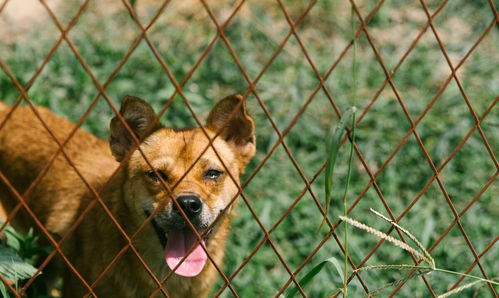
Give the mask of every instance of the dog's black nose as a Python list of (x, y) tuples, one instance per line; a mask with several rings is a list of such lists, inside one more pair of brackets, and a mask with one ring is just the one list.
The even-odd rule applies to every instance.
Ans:
[(192, 195), (183, 195), (185, 196), (180, 196), (176, 199), (182, 209), (186, 214), (189, 218), (192, 218), (199, 215), (201, 213), (202, 209), (202, 203), (200, 199), (196, 196)]

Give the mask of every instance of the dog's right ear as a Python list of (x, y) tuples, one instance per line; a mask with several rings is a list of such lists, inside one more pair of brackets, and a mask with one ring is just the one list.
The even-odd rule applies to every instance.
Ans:
[[(233, 146), (235, 152), (238, 154), (243, 166), (245, 166), (254, 155), (256, 150), (255, 133), (254, 135), (255, 127), (253, 119), (249, 116), (244, 99), (241, 95), (236, 94), (227, 97), (218, 102), (209, 114), (206, 127), (214, 132), (218, 132), (223, 139)], [(231, 118), (228, 117), (233, 114)]]
[[(123, 117), (128, 125), (135, 135), (141, 141), (157, 129), (159, 127), (159, 123), (153, 128), (149, 128), (155, 116), (154, 111), (150, 105), (140, 98), (132, 96), (125, 96), (121, 104), (120, 113)], [(110, 123), (110, 144), (111, 152), (118, 162), (121, 162), (129, 151), (134, 147), (135, 143), (129, 132), (117, 116), (115, 116)]]

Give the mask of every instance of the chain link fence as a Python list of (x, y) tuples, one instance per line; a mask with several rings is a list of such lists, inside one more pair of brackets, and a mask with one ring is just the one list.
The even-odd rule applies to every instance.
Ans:
[[(492, 212), (491, 222), (497, 224), (497, 217), (494, 220), (493, 215), (497, 216), (497, 207), (493, 194), (485, 198), (484, 193), (497, 191), (496, 179), (499, 167), (495, 153), (498, 140), (491, 140), (497, 136), (483, 127), (493, 127), (493, 123), (484, 124), (486, 120), (493, 122), (497, 113), (496, 104), (498, 100), (497, 94), (492, 98), (481, 99), (477, 109), (477, 96), (471, 97), (461, 71), (470, 62), (471, 57), (486, 38), (494, 38), (497, 42), (497, 30), (499, 16), (496, 5), (492, 0), (477, 1), (481, 9), (489, 14), (486, 25), (472, 38), (468, 42), (466, 51), (461, 51), (459, 58), (445, 45), (449, 37), (441, 33), (436, 19), (445, 11), (449, 1), (434, 2), (428, 3), (424, 0), (412, 4), (410, 9), (419, 11), (421, 26), (410, 35), (410, 40), (397, 35), (395, 43), (400, 43), (404, 39), (403, 50), (393, 55), (401, 58), (386, 57), (387, 49), (379, 45), (384, 41), (390, 44), (390, 32), (382, 36), (376, 24), (382, 23), (384, 6), (396, 7), (396, 4), (383, 1), (368, 3), (361, 1), (344, 1), (347, 9), (340, 14), (353, 17), (351, 39), (345, 41), (342, 48), (329, 58), (329, 68), (317, 63), (317, 49), (310, 51), (309, 44), (314, 42), (313, 37), (301, 35), (301, 27), (316, 24), (313, 19), (307, 18), (311, 11), (324, 10), (327, 17), (327, 9), (333, 9), (318, 1), (311, 1), (298, 9), (294, 3), (278, 0), (273, 4), (275, 9), (282, 17), (275, 30), (286, 32), (276, 41), (274, 37), (271, 54), (266, 57), (260, 57), (259, 71), (252, 65), (248, 71), (248, 62), (241, 59), (243, 50), (237, 43), (239, 38), (246, 38), (229, 34), (233, 22), (243, 22), (248, 19), (237, 20), (239, 13), (248, 17), (248, 13), (243, 11), (248, 1), (237, 1), (231, 5), (224, 3), (224, 13), (222, 17), (218, 10), (214, 10), (213, 6), (220, 7), (219, 3), (214, 4), (204, 0), (191, 4), (203, 12), (216, 31), (199, 55), (192, 63), (192, 67), (185, 69), (185, 74), (180, 80), (173, 69), (172, 63), (148, 32), (175, 1), (167, 0), (156, 6), (148, 21), (144, 21), (132, 4), (125, 0), (121, 2), (117, 1), (120, 7), (126, 11), (136, 27), (132, 43), (111, 71), (105, 76), (101, 73), (96, 73), (89, 62), (88, 53), (79, 51), (81, 40), (72, 37), (72, 31), (77, 30), (79, 22), (92, 5), (91, 1), (86, 0), (81, 3), (69, 19), (67, 15), (61, 17), (45, 0), (38, 1), (52, 23), (57, 29), (59, 36), (42, 61), (37, 63), (37, 67), (30, 78), (21, 73), (15, 73), (5, 58), (0, 61), (0, 67), (9, 82), (9, 86), (3, 85), (5, 89), (15, 90), (18, 95), (12, 98), (9, 112), (1, 119), (0, 130), (8, 123), (10, 118), (22, 104), (27, 104), (48, 132), (58, 148), (51, 159), (47, 161), (43, 169), (24, 191), (15, 188), (7, 176), (0, 172), (0, 179), (8, 191), (17, 199), (18, 203), (9, 213), (0, 230), (4, 230), (9, 222), (21, 211), (25, 211), (34, 221), (38, 229), (50, 245), (51, 249), (47, 256), (40, 263), (36, 274), (17, 288), (2, 277), (3, 282), (13, 296), (22, 297), (55, 256), (61, 257), (65, 265), (75, 274), (91, 295), (98, 297), (94, 289), (117, 261), (126, 253), (132, 253), (140, 262), (156, 285), (158, 289), (152, 293), (145, 293), (146, 296), (162, 295), (168, 297), (169, 295), (163, 284), (172, 277), (172, 273), (162, 276), (157, 276), (140, 254), (134, 244), (134, 240), (151, 221), (158, 210), (154, 211), (133, 234), (127, 234), (101, 197), (105, 185), (99, 191), (80, 171), (65, 151), (65, 147), (78, 130), (92, 113), (94, 108), (105, 103), (112, 111), (112, 116), (116, 116), (126, 127), (130, 134), (134, 135), (107, 90), (114, 80), (120, 80), (120, 73), (130, 58), (138, 48), (145, 47), (149, 52), (150, 58), (160, 70), (164, 78), (168, 79), (172, 87), (171, 94), (162, 97), (164, 101), (156, 105), (158, 112), (155, 121), (159, 120), (169, 109), (180, 101), (188, 111), (187, 116), (194, 120), (195, 125), (202, 126), (202, 118), (196, 110), (200, 99), (191, 94), (196, 91), (190, 81), (200, 80), (195, 71), (202, 66), (205, 61), (216, 59), (216, 55), (209, 55), (214, 51), (224, 51), (229, 63), (240, 78), (240, 82), (247, 87), (242, 94), (263, 126), (270, 130), (264, 146), (258, 145), (259, 154), (242, 181), (237, 195), (231, 200), (231, 205), (240, 200), (239, 212), (246, 214), (243, 220), (254, 222), (252, 227), (260, 230), (258, 235), (244, 252), (238, 251), (242, 256), (235, 258), (231, 257), (233, 247), (230, 244), (225, 253), (232, 264), (228, 268), (212, 261), (219, 274), (218, 281), (212, 294), (216, 296), (225, 295), (244, 296), (251, 292), (258, 294), (258, 291), (249, 291), (236, 284), (238, 279), (244, 280), (245, 268), (259, 265), (251, 262), (266, 248), (265, 254), (259, 258), (271, 257), (280, 267), (279, 276), (273, 286), (273, 295), (280, 296), (291, 287), (297, 287), (300, 294), (304, 296), (310, 295), (315, 296), (318, 292), (310, 292), (309, 288), (301, 287), (298, 282), (307, 268), (321, 260), (318, 256), (324, 256), (335, 250), (340, 258), (344, 248), (341, 231), (336, 230), (340, 223), (336, 216), (329, 216), (326, 223), (327, 232), (310, 233), (311, 242), (294, 242), (290, 240), (282, 239), (282, 234), (301, 233), (298, 226), (298, 231), (281, 230), (279, 236), (274, 236), (280, 225), (289, 218), (296, 206), (303, 204), (313, 206), (308, 213), (296, 216), (305, 217), (317, 224), (325, 213), (325, 209), (320, 178), (325, 168), (325, 152), (323, 161), (312, 169), (307, 162), (308, 157), (295, 148), (310, 146), (305, 138), (301, 140), (295, 134), (302, 135), (300, 131), (308, 122), (299, 123), (309, 108), (320, 99), (321, 103), (318, 109), (329, 117), (323, 127), (332, 125), (331, 119), (340, 119), (347, 106), (352, 105), (352, 102), (338, 100), (337, 97), (345, 97), (336, 91), (336, 85), (329, 83), (332, 79), (341, 82), (346, 77), (351, 77), (351, 73), (343, 74), (334, 72), (343, 62), (347, 64), (358, 63), (358, 73), (364, 71), (362, 64), (368, 63), (363, 57), (370, 57), (372, 63), (378, 66), (375, 80), (376, 88), (363, 88), (363, 82), (359, 83), (359, 96), (366, 99), (359, 102), (360, 110), (356, 123), (358, 127), (360, 140), (355, 145), (355, 174), (364, 177), (354, 183), (363, 184), (351, 194), (348, 202), (349, 212), (353, 218), (363, 219), (365, 214), (355, 213), (355, 209), (362, 210), (362, 203), (378, 206), (393, 221), (404, 225), (404, 220), (422, 200), (433, 201), (437, 209), (446, 213), (443, 220), (434, 221), (428, 233), (437, 233), (425, 240), (430, 254), (441, 246), (452, 245), (456, 240), (461, 246), (459, 251), (465, 251), (468, 263), (466, 268), (456, 268), (459, 272), (468, 273), (473, 272), (483, 278), (492, 279), (497, 275), (497, 268), (493, 269), (497, 251), (496, 243), (498, 239), (497, 228), (490, 228), (488, 239), (478, 239), (470, 234), (477, 229), (470, 220), (463, 220), (467, 213), (478, 204)], [(38, 111), (37, 102), (30, 94), (30, 89), (36, 82), (62, 45), (72, 54), (88, 79), (95, 87), (98, 93), (92, 99), (86, 101), (84, 109), (78, 109), (79, 117), (74, 130), (66, 137), (62, 139), (55, 135)], [(65, 235), (55, 236), (48, 231), (39, 217), (30, 207), (27, 199), (49, 170), (56, 159), (62, 157), (67, 161), (84, 183), (94, 198), (84, 211), (80, 213)], [(73, 265), (72, 260), (66, 257), (62, 248), (65, 241), (93, 208), (101, 208), (111, 220), (127, 244), (123, 248), (102, 271), (95, 280), (86, 280)], [(406, 94), (419, 91), (397, 87), (404, 84), (399, 81), (399, 72), (411, 72), (411, 68), (404, 68), (405, 63), (410, 63), (411, 55), (421, 49), (417, 46), (429, 39), (438, 46), (439, 53), (447, 68), (446, 75), (432, 83), (433, 89), (428, 90), (434, 95), (417, 109), (416, 116), (412, 97)], [(453, 98), (461, 103), (461, 115), (471, 123), (465, 128), (465, 133), (453, 139), (452, 147), (436, 157), (434, 151), (429, 148), (425, 138), (432, 123), (422, 125), (438, 104), (439, 100), (451, 86), (457, 91)], [(268, 101), (266, 89), (271, 89), (274, 82), (265, 84), (266, 75), (273, 66), (284, 55), (289, 55), (301, 60), (299, 67), (306, 67), (311, 74), (307, 87), (308, 95), (299, 95), (297, 100), (289, 99), (290, 102)], [(277, 200), (286, 207), (278, 210), (280, 214), (267, 215), (271, 212), (265, 209), (273, 206), (265, 204), (254, 207), (259, 192), (252, 191), (249, 195), (246, 190), (256, 180), (269, 178), (261, 173), (268, 170), (267, 162), (277, 155), (278, 150), (280, 159), (286, 159), (286, 163), (291, 165), (285, 169), (293, 172), (297, 189), (294, 197), (266, 198), (260, 200)], [(479, 185), (479, 189), (475, 186), (472, 197), (459, 198), (459, 205), (453, 195), (456, 191), (455, 183), (446, 181), (449, 174), (444, 169), (455, 160), (461, 150), (471, 142), (482, 149), (472, 154), (479, 154), (486, 160), (489, 166), (486, 179), (473, 180), (474, 185)], [(389, 121), (383, 116), (377, 118), (376, 113), (387, 106), (376, 105), (384, 97), (392, 98), (390, 105), (405, 123), (397, 123), (393, 126), (397, 131), (392, 133), (398, 136), (395, 142), (387, 142), (390, 150), (383, 153), (382, 160), (375, 163), (371, 153), (365, 154), (366, 147), (373, 144), (364, 141), (375, 135), (370, 129), (375, 129), (377, 122)], [(412, 187), (406, 198), (395, 204), (396, 197), (387, 195), (385, 179), (391, 179), (390, 163), (396, 162), (400, 155), (407, 154), (408, 147), (419, 155), (419, 161), (404, 168), (407, 174), (397, 178), (408, 182), (412, 181), (410, 166), (421, 168), (427, 173), (417, 185)], [(420, 284), (415, 286), (425, 296), (436, 296), (444, 289), (453, 289), (463, 284), (464, 277), (451, 281), (447, 280), (445, 285), (438, 284), (438, 275), (424, 275), (399, 283), (387, 292), (394, 297), (410, 284)], [(381, 240), (376, 243), (372, 242), (366, 247), (352, 249), (360, 252), (350, 254), (349, 263), (352, 271), (368, 264), (385, 242)], [(350, 275), (348, 281), (361, 292), (367, 293), (381, 285), (365, 275), (355, 272)], [(480, 290), (487, 295), (497, 296), (497, 292), (492, 283)], [(292, 256), (294, 246), (308, 246), (304, 250), (309, 252)], [(256, 184), (260, 187), (268, 187), (270, 191), (277, 186), (270, 185), (279, 181), (266, 181)], [(280, 106), (284, 107), (291, 104), (294, 108), (286, 110), (284, 120), (282, 115), (276, 116)], [(17, 0), (4, 0), (0, 6), (0, 14), (10, 5)], [(402, 241), (407, 242), (400, 231), (392, 227), (384, 231), (390, 235), (395, 229)], [(315, 286), (323, 287), (326, 294), (334, 285), (321, 282)], [(450, 132), (454, 129), (444, 121), (442, 132)], [(402, 273), (401, 277), (414, 275), (416, 270)], [(424, 216), (418, 218), (416, 213), (416, 221), (432, 221)], [(272, 279), (273, 272), (269, 272), (267, 276), (261, 276), (260, 279)], [(286, 50), (288, 42), (294, 44), (293, 50)], [(285, 82), (287, 73), (283, 73), (279, 79)], [(326, 137), (326, 130), (319, 130), (318, 134)], [(292, 219), (299, 227), (306, 224)], [(417, 265), (421, 262), (413, 257), (412, 262)], [(348, 134), (341, 141), (348, 144)], [(395, 193), (401, 194), (405, 190), (399, 188)], [(492, 92), (497, 89), (497, 84), (491, 87)], [(237, 226), (245, 224), (236, 219)], [(181, 179), (183, 179), (192, 168), (193, 164)], [(253, 281), (253, 286), (258, 288), (257, 281)], [(141, 152), (144, 159), (149, 163), (148, 158)], [(351, 58), (354, 53), (358, 54), (358, 58)], [(448, 238), (452, 238), (454, 242), (446, 242)], [(257, 127), (257, 142), (261, 142), (258, 138), (258, 124)], [(417, 236), (422, 231), (413, 231)], [(495, 60), (488, 63), (498, 65)], [(465, 177), (474, 173), (466, 172)], [(366, 127), (362, 127), (363, 123), (368, 123)], [(140, 140), (135, 139), (136, 146)], [(336, 22), (332, 18), (331, 25)], [(316, 117), (324, 117), (321, 113)], [(197, 22), (194, 17), (191, 22)], [(168, 40), (168, 35), (162, 37)], [(264, 192), (267, 197), (270, 192)], [(290, 5), (294, 9), (287, 9)], [(490, 80), (494, 80), (491, 73)], [(468, 166), (464, 160), (464, 167)], [(371, 203), (364, 203), (367, 199)], [(169, 187), (163, 183), (164, 188)], [(483, 260), (489, 256), (488, 261)], [(223, 212), (227, 212), (228, 206)], [(235, 227), (236, 231), (242, 231)]]

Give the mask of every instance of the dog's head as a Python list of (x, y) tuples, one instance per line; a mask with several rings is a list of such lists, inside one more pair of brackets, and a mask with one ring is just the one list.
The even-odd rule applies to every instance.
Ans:
[[(120, 113), (124, 119), (112, 118), (110, 126), (110, 145), (112, 153), (118, 161), (125, 163), (126, 175), (123, 190), (123, 197), (137, 224), (142, 223), (154, 210), (158, 209), (151, 223), (164, 250), (165, 258), (168, 265), (172, 269), (186, 256), (185, 260), (174, 273), (185, 276), (194, 276), (200, 273), (205, 264), (207, 257), (203, 247), (216, 227), (213, 223), (220, 213), (227, 208), (238, 191), (239, 177), (255, 152), (254, 122), (247, 112), (243, 98), (239, 94), (225, 98), (217, 103), (210, 113), (204, 131), (200, 128), (188, 129), (178, 129), (161, 127), (153, 124), (154, 112), (150, 105), (138, 98), (128, 96), (123, 99)], [(123, 120), (127, 123), (136, 138), (141, 141), (140, 150), (134, 150), (137, 143), (123, 124)], [(198, 244), (198, 239), (192, 229), (192, 225), (201, 234), (205, 234), (205, 239)], [(210, 139), (219, 134), (212, 143), (214, 151), (210, 144)], [(193, 247), (192, 253), (186, 254)], [(142, 152), (148, 160), (143, 158)], [(149, 243), (156, 243), (155, 239)], [(189, 219), (190, 225), (185, 217)]]

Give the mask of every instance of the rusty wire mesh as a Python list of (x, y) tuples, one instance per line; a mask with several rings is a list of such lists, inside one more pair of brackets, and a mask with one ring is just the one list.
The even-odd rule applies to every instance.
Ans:
[[(213, 11), (209, 2), (202, 0), (198, 4), (202, 6), (216, 30), (216, 34), (180, 82), (174, 77), (170, 66), (149, 36), (148, 31), (173, 1), (164, 0), (148, 22), (143, 22), (129, 2), (125, 0), (121, 3), (139, 30), (139, 34), (103, 84), (70, 37), (70, 31), (75, 27), (89, 5), (90, 0), (85, 0), (65, 26), (45, 0), (39, 0), (46, 12), (59, 31), (60, 36), (30, 78), (23, 85), (5, 61), (0, 60), (0, 67), (19, 93), (7, 116), (1, 120), (0, 129), (4, 127), (15, 110), (24, 102), (28, 104), (59, 148), (24, 193), (19, 193), (4, 174), (0, 172), (0, 179), (9, 189), (19, 202), (0, 229), (1, 232), (20, 210), (24, 209), (33, 219), (53, 248), (38, 268), (38, 272), (21, 287), (16, 289), (2, 278), (4, 283), (16, 297), (21, 297), (53, 258), (58, 254), (93, 296), (97, 297), (94, 289), (117, 260), (129, 250), (133, 252), (157, 285), (157, 290), (149, 295), (161, 294), (168, 297), (167, 290), (161, 286), (172, 275), (156, 276), (134, 246), (133, 240), (152, 219), (158, 210), (154, 211), (133, 235), (128, 235), (113, 216), (94, 186), (85, 179), (63, 148), (85, 121), (102, 97), (129, 132), (133, 134), (106, 91), (127, 61), (141, 43), (145, 42), (163, 73), (174, 86), (174, 91), (163, 104), (155, 120), (156, 122), (170, 108), (175, 98), (180, 97), (198, 126), (202, 123), (184, 90), (185, 86), (216, 44), (221, 43), (229, 54), (248, 87), (243, 96), (254, 101), (263, 113), (277, 136), (260, 161), (241, 184), (238, 194), (232, 199), (231, 204), (240, 198), (244, 203), (238, 208), (247, 208), (264, 235), (251, 251), (245, 252), (245, 258), (230, 272), (226, 272), (210, 258), (219, 273), (221, 282), (214, 292), (217, 297), (228, 291), (235, 296), (240, 296), (232, 283), (264, 245), (269, 245), (288, 275), (274, 295), (278, 296), (294, 284), (302, 295), (306, 296), (307, 290), (298, 285), (299, 275), (331, 237), (339, 250), (344, 251), (344, 245), (336, 230), (340, 222), (327, 220), (328, 233), (317, 235), (317, 243), (310, 243), (309, 254), (301, 260), (298, 266), (291, 267), (271, 235), (307, 194), (312, 199), (307, 203), (316, 205), (316, 216), (324, 216), (323, 196), (311, 187), (325, 168), (325, 164), (315, 169), (304, 169), (286, 142), (286, 138), (314, 100), (317, 94), (322, 91), (329, 105), (328, 109), (339, 119), (342, 115), (342, 109), (335, 99), (335, 93), (326, 83), (333, 71), (353, 48), (353, 40), (349, 41), (327, 69), (315, 62), (300, 34), (299, 27), (312, 9), (325, 9), (318, 6), (321, 1), (310, 1), (299, 14), (291, 15), (283, 1), (277, 0), (277, 4), (288, 26), (286, 36), (278, 43), (270, 57), (255, 75), (249, 74), (226, 32), (237, 15), (246, 4), (244, 0), (238, 1), (232, 6), (229, 16), (222, 22)], [(420, 0), (420, 7), (426, 18), (418, 33), (397, 62), (388, 67), (370, 30), (369, 24), (382, 8), (386, 1), (378, 1), (367, 14), (361, 11), (356, 1), (350, 0), (357, 26), (354, 31), (354, 39), (364, 38), (377, 63), (381, 67), (383, 78), (382, 83), (374, 94), (369, 94), (370, 100), (364, 105), (356, 124), (360, 124), (384, 92), (391, 92), (410, 126), (384, 162), (373, 168), (359, 146), (354, 146), (358, 165), (368, 177), (368, 183), (349, 205), (349, 213), (373, 190), (390, 218), (399, 223), (434, 184), (441, 193), (442, 199), (440, 208), (447, 208), (452, 213), (452, 219), (428, 249), (431, 253), (456, 226), (473, 259), (464, 273), (470, 273), (476, 266), (481, 277), (489, 279), (494, 277), (485, 267), (481, 259), (492, 251), (499, 237), (494, 235), (483, 250), (479, 251), (467, 232), (461, 219), (465, 214), (495, 182), (499, 167), (492, 145), (482, 127), (482, 121), (494, 110), (498, 97), (492, 98), (482, 112), (478, 113), (460, 78), (458, 72), (486, 36), (498, 28), (499, 16), (495, 3), (490, 0), (484, 1), (483, 5), (489, 5), (493, 15), (487, 25), (460, 60), (451, 59), (434, 20), (445, 7), (448, 1), (441, 1), (433, 9), (429, 8), (425, 0)], [(41, 117), (28, 92), (62, 43), (67, 45), (98, 91), (79, 119), (75, 128), (65, 140), (58, 139)], [(42, 179), (56, 159), (61, 153), (95, 198), (78, 217), (66, 234), (56, 240), (38, 219), (25, 200)], [(295, 39), (306, 62), (315, 76), (314, 87), (284, 128), (276, 122), (257, 85), (283, 50), (290, 39)], [(103, 208), (127, 243), (95, 280), (85, 280), (62, 251), (61, 245), (76, 228), (92, 208)], [(416, 119), (409, 110), (407, 101), (397, 87), (393, 77), (417, 46), (425, 33), (430, 34), (437, 43), (450, 71), (448, 77), (438, 84), (438, 90)], [(268, 228), (262, 221), (244, 190), (251, 183), (277, 149), (283, 149), (303, 183), (303, 187), (297, 198), (288, 198), (287, 208)], [(422, 121), (451, 83), (456, 84), (473, 120), (473, 125), (448, 155), (437, 163), (428, 151), (417, 127)], [(468, 200), (465, 206), (458, 210), (440, 174), (476, 131), (494, 166), (495, 171), (474, 196)], [(424, 163), (431, 171), (431, 176), (413, 199), (406, 203), (403, 211), (397, 214), (390, 207), (391, 198), (387, 198), (377, 180), (411, 137), (415, 139), (410, 145), (417, 147), (424, 159)], [(348, 260), (352, 269), (364, 266), (381, 246), (384, 241), (380, 240), (360, 261)], [(350, 274), (349, 282), (356, 279), (366, 293), (374, 288), (358, 273)], [(431, 283), (432, 276), (423, 275), (417, 278), (423, 281), (428, 292), (436, 298), (437, 293)], [(391, 291), (390, 296), (395, 295), (407, 284), (403, 281)], [(16, 0), (4, 0), (0, 7), (0, 14), (9, 3)], [(488, 283), (489, 293), (497, 297), (496, 289)], [(448, 288), (455, 288), (462, 284), (462, 277)], [(407, 241), (401, 232), (396, 230), (403, 242)], [(349, 136), (345, 136), (341, 143), (347, 142)], [(394, 227), (385, 231), (392, 234)], [(193, 168), (194, 163), (180, 180)], [(414, 264), (420, 263), (413, 257)], [(140, 142), (135, 138), (136, 145)], [(141, 153), (147, 162), (147, 157)]]

